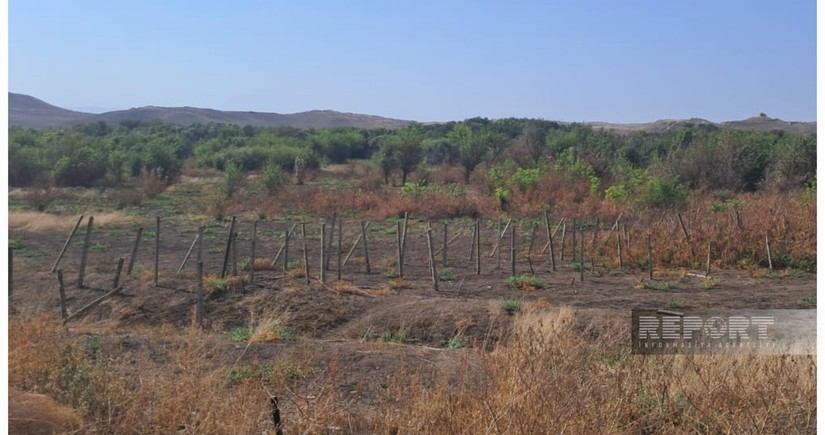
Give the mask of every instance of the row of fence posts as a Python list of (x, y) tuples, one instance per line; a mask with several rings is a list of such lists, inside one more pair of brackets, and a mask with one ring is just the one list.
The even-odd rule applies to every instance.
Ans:
[[(367, 274), (372, 273), (368, 237), (369, 221), (360, 221), (360, 232), (344, 259), (342, 248), (343, 223), (334, 213), (327, 233), (327, 222), (321, 223), (319, 281), (326, 285), (326, 271), (329, 271), (330, 252), (337, 232), (337, 279), (341, 279), (342, 268), (348, 263), (359, 245), (363, 248), (364, 267)], [(118, 257), (113, 289), (73, 314), (67, 310), (63, 273), (59, 265), (84, 218), (81, 214), (60, 251), (51, 271), (56, 274), (63, 321), (68, 321), (86, 312), (107, 298), (121, 291), (120, 278), (125, 259)], [(443, 223), (442, 247), (435, 250), (432, 225), (428, 221), (425, 234), (427, 243), (429, 267), (434, 291), (438, 291), (439, 279), (436, 257), (440, 254), (442, 266), (448, 267), (448, 246), (464, 234), (464, 229), (450, 238), (448, 222)], [(487, 257), (496, 257), (496, 269), (501, 268), (502, 244), (509, 229), (510, 271), (512, 276), (516, 275), (517, 252), (516, 247), (516, 224), (511, 220), (498, 219), (495, 234), (495, 243)], [(200, 225), (196, 236), (178, 269), (178, 273), (183, 271), (194, 250), (197, 256), (197, 321), (201, 325), (204, 319), (203, 259), (204, 225)], [(548, 212), (544, 213), (543, 220), (547, 242), (540, 251), (543, 256), (549, 249), (551, 270), (556, 271), (555, 239), (557, 234), (561, 230), (561, 245), (559, 251), (559, 261), (564, 261), (566, 253), (567, 219), (563, 217), (552, 230)], [(579, 225), (574, 218), (571, 224), (571, 261), (578, 264), (580, 282), (584, 281), (586, 247), (584, 225)], [(221, 271), (221, 279), (226, 277), (231, 258), (232, 275), (237, 275), (238, 248), (236, 227), (237, 221), (234, 215), (230, 222)], [(398, 276), (403, 277), (410, 216), (406, 212), (403, 219), (398, 221), (396, 229)], [(623, 251), (629, 250), (630, 235), (626, 225), (620, 225), (621, 213), (609, 231), (604, 243), (608, 243), (612, 233), (616, 231), (616, 247), (619, 267), (624, 268)], [(90, 216), (86, 226), (78, 273), (77, 288), (85, 288), (85, 274), (95, 217)], [(482, 273), (481, 248), (481, 219), (476, 219), (473, 225), (468, 261), (475, 259), (475, 271), (478, 276)], [(270, 265), (274, 267), (282, 258), (284, 275), (290, 270), (290, 240), (299, 224), (295, 222), (289, 230), (285, 229), (283, 241)], [(153, 286), (159, 287), (161, 228), (161, 216), (155, 218), (155, 234)], [(254, 283), (255, 277), (257, 228), (258, 220), (252, 222), (251, 252), (249, 270), (249, 282)], [(301, 222), (300, 233), (306, 284), (310, 284), (306, 223)], [(125, 274), (132, 275), (144, 227), (138, 227)], [(654, 251), (651, 236), (647, 235), (647, 270), (649, 278), (653, 279)], [(531, 274), (535, 273), (532, 258), (536, 226), (533, 222), (530, 232), (530, 240), (526, 258)], [(694, 248), (690, 241), (690, 235), (681, 216), (677, 213), (678, 223), (694, 257)], [(13, 291), (13, 249), (9, 247), (9, 299)], [(710, 274), (712, 245), (709, 241), (705, 266), (705, 276)], [(773, 269), (770, 240), (766, 234), (765, 240), (769, 269)], [(597, 219), (591, 246), (595, 250), (599, 238), (600, 224)]]

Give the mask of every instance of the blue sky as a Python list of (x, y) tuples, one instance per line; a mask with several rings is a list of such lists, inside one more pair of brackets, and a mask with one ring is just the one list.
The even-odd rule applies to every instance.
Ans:
[(742, 119), (762, 113), (788, 120), (809, 121), (816, 120), (816, 2), (811, 0), (781, 2), (756, 0), (692, 1), (417, 1), (207, 1), (193, 2), (152, 0), (129, 2), (90, 0), (73, 1), (9, 0), (9, 91), (28, 94), (63, 107), (86, 109), (123, 109), (147, 105), (188, 106), (287, 113), (316, 109), (329, 109), (424, 121), (460, 120), (475, 116), (494, 118), (513, 116), (568, 121), (645, 122), (658, 119), (699, 117), (715, 121)]

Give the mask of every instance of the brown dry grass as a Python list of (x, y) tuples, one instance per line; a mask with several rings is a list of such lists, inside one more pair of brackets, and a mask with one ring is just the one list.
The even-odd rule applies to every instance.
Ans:
[[(816, 357), (808, 356), (635, 356), (626, 348), (627, 325), (618, 319), (583, 322), (573, 309), (549, 307), (546, 302), (526, 303), (509, 333), (491, 353), (477, 349), (474, 361), (457, 373), (431, 376), (409, 369), (400, 370), (389, 380), (386, 392), (372, 409), (361, 408), (340, 390), (343, 371), (335, 361), (321, 363), (309, 345), (291, 358), (275, 361), (270, 372), (254, 375), (256, 368), (240, 365), (194, 327), (127, 357), (107, 356), (91, 347), (88, 337), (70, 335), (50, 316), (11, 318), (9, 333), (9, 386), (19, 391), (40, 391), (75, 409), (84, 419), (83, 433), (273, 433), (268, 395), (261, 382), (280, 395), (286, 433), (319, 433), (333, 431), (368, 433), (553, 433), (567, 431), (590, 433), (814, 433), (816, 426)], [(280, 313), (269, 313), (256, 322), (255, 340), (264, 341), (287, 320)]]
[[(37, 232), (62, 231), (71, 231), (77, 221), (78, 216), (61, 216), (48, 213), (29, 211), (10, 211), (8, 215), (8, 220), (9, 229)], [(82, 225), (87, 223), (87, 216), (94, 216), (94, 224), (98, 226), (125, 226), (131, 224), (135, 218), (119, 212), (108, 212), (96, 214), (90, 213), (85, 213)]]

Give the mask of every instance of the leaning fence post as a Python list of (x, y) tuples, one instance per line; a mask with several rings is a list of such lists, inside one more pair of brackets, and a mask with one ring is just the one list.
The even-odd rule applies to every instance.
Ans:
[(131, 275), (135, 264), (138, 248), (142, 235), (143, 231), (143, 227), (139, 227), (137, 233), (135, 241), (133, 245), (131, 253), (130, 260), (127, 270), (127, 275)]
[(191, 255), (199, 240), (200, 235), (199, 233), (193, 241), (182, 262), (177, 272), (179, 274), (182, 272)]
[(88, 222), (82, 251), (78, 282), (78, 288), (84, 288), (84, 283), (85, 271), (87, 263), (87, 258), (90, 241), (91, 234), (93, 227), (94, 217), (90, 215)]
[(121, 273), (123, 268), (124, 262), (124, 258), (119, 256), (117, 264), (116, 269), (116, 270), (113, 282), (113, 288), (117, 288), (119, 286)]
[(68, 237), (57, 258), (50, 273), (55, 273), (59, 264), (67, 249), (73, 237), (77, 231), (82, 221), (84, 216), (80, 215), (73, 229)]

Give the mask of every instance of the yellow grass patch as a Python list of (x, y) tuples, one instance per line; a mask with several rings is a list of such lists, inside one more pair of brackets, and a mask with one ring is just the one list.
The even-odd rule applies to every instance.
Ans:
[[(30, 211), (13, 211), (8, 213), (8, 221), (9, 229), (32, 231), (71, 231), (77, 221), (78, 216), (61, 216), (47, 213)], [(95, 225), (102, 226), (123, 226), (131, 224), (135, 218), (119, 212), (110, 212), (93, 215)], [(87, 224), (87, 217), (92, 214), (84, 214), (84, 220), (82, 225)]]

